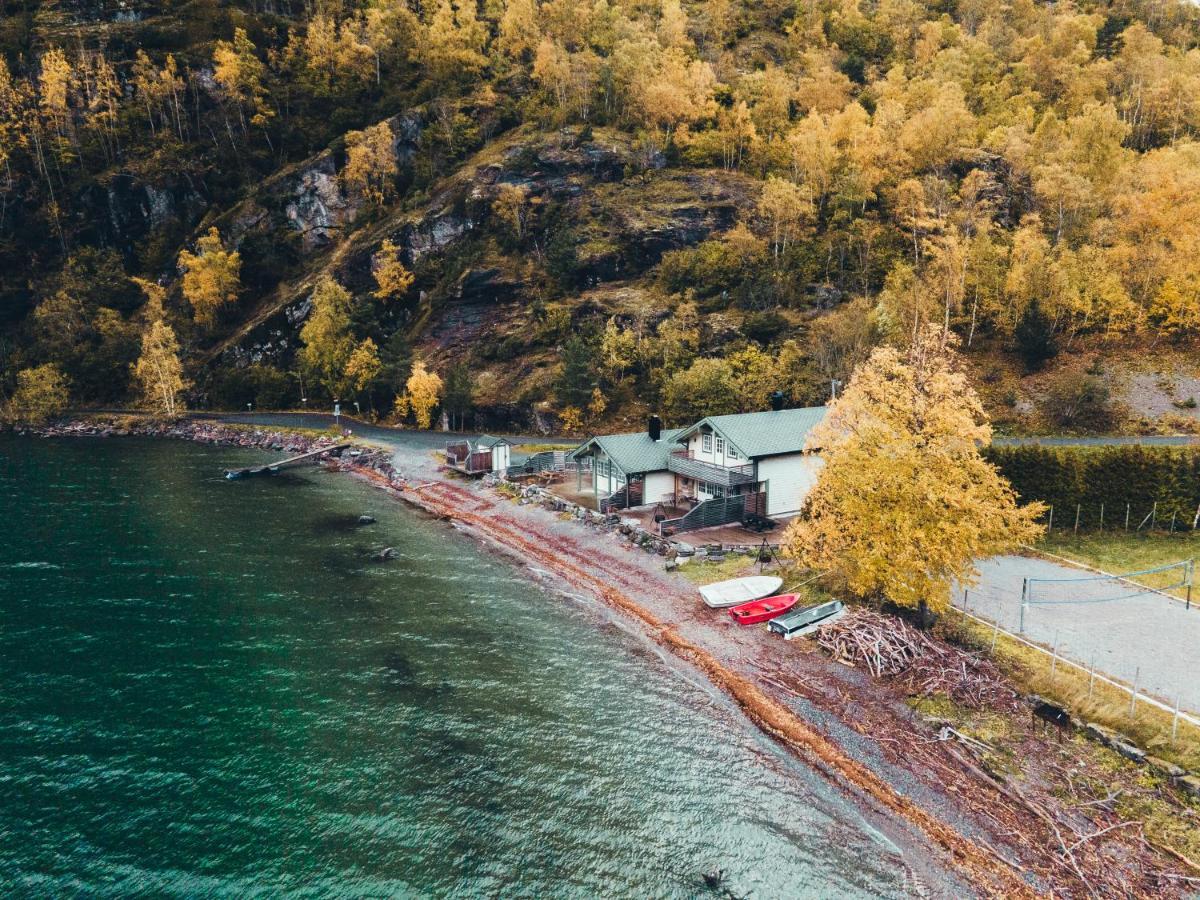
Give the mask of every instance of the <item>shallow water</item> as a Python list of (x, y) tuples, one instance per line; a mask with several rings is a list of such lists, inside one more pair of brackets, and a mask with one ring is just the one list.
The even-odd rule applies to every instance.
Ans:
[[(548, 592), (443, 523), (430, 521), (353, 479), (313, 470), (233, 483), (220, 478), (221, 467), (264, 459), (259, 452), (132, 439), (36, 441), (0, 436), (0, 881), (7, 896), (72, 894), (392, 896), (694, 896), (705, 892), (698, 873), (721, 867), (736, 896), (888, 896), (904, 894), (904, 869), (894, 850), (821, 782), (743, 723), (721, 698), (685, 678), (644, 643), (607, 622), (604, 611)], [(400, 558), (377, 564), (369, 556), (388, 545)], [(353, 524), (364, 510), (379, 518), (373, 526)]]

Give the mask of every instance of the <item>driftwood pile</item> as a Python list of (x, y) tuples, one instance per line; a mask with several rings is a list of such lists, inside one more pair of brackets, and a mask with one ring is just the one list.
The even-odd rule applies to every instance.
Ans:
[(872, 610), (859, 608), (849, 610), (846, 616), (820, 629), (816, 636), (817, 643), (837, 660), (854, 665), (863, 665), (876, 677), (904, 677), (910, 688), (927, 695), (942, 694), (967, 707), (1016, 709), (1019, 705), (1018, 697), (992, 662), (977, 654), (944, 644), (898, 618)]

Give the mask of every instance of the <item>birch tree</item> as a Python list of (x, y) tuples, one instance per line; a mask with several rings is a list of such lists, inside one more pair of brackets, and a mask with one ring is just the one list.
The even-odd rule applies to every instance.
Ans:
[(956, 337), (938, 327), (926, 327), (905, 351), (886, 346), (875, 350), (831, 408), (827, 420), (812, 432), (807, 447), (821, 450), (825, 464), (800, 516), (790, 524), (784, 536), (785, 552), (808, 567), (828, 574), (835, 583), (859, 596), (883, 599), (902, 606), (938, 612), (949, 608), (951, 585), (972, 583), (976, 560), (1015, 549), (1040, 535), (1041, 503), (1019, 506), (1015, 492), (994, 467), (982, 458), (979, 447), (990, 442), (991, 428), (956, 354)]

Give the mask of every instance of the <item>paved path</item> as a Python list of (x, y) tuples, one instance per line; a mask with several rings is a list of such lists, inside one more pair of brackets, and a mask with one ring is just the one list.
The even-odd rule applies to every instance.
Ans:
[[(1123, 583), (1082, 581), (1071, 584), (1036, 584), (1033, 599), (1087, 601), (1027, 606), (1025, 617), (1025, 637), (1051, 648), (1057, 641), (1060, 654), (1131, 684), (1136, 678), (1140, 689), (1173, 706), (1178, 697), (1183, 708), (1200, 713), (1200, 608), (1196, 604), (1188, 611), (1182, 602), (1148, 591), (1131, 597), (1127, 595), (1138, 589)], [(1024, 578), (1081, 578), (1089, 572), (1042, 559), (1003, 555), (980, 564), (980, 583), (968, 591), (966, 609), (1015, 633), (1019, 630), (1022, 582)], [(964, 607), (962, 591), (956, 591), (955, 606)]]

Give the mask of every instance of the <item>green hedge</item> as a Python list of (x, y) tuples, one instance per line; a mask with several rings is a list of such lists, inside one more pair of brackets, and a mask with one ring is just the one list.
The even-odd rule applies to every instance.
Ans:
[(1158, 528), (1170, 528), (1172, 514), (1176, 515), (1176, 528), (1190, 528), (1200, 502), (1200, 448), (1133, 445), (1111, 447), (1052, 447), (1027, 445), (988, 447), (983, 453), (1010, 481), (1023, 501), (1040, 500), (1054, 506), (1054, 527), (1073, 527), (1078, 504), (1080, 530), (1099, 528), (1102, 503), (1105, 528), (1124, 528), (1128, 504), (1130, 530), (1137, 528), (1158, 502), (1155, 520)]

